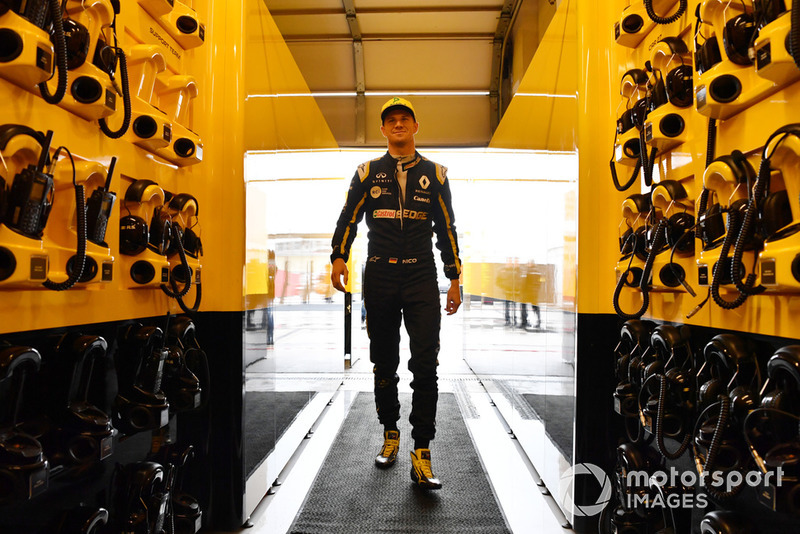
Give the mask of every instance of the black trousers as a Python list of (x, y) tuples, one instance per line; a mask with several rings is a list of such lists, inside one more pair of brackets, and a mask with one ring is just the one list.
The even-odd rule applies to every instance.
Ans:
[(435, 264), (432, 257), (423, 261), (415, 258), (397, 259), (397, 263), (391, 263), (389, 258), (374, 259), (367, 264), (364, 279), (364, 296), (367, 313), (367, 330), (370, 340), (370, 358), (374, 366), (374, 392), (379, 421), (384, 425), (396, 423), (399, 418), (400, 406), (398, 398), (398, 376), (400, 332), (401, 318), (410, 337), (410, 358), (408, 366), (413, 375), (411, 386), (413, 391), (410, 421), (412, 428), (412, 438), (416, 440), (432, 440), (435, 434), (435, 420), (438, 396), (437, 373), (441, 309)]

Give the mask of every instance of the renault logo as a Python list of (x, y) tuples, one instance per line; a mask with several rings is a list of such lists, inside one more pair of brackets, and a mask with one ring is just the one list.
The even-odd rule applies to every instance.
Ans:
[(430, 184), (430, 182), (427, 176), (423, 175), (420, 179), (419, 182), (420, 186), (424, 189), (428, 188)]

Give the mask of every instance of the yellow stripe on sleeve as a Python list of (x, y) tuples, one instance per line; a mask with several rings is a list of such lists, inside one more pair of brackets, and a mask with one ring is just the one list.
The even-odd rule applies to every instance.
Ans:
[(356, 206), (343, 236), (342, 241), (340, 245), (340, 252), (343, 256), (345, 254), (345, 250), (351, 226), (356, 222), (358, 213), (368, 197), (366, 192), (362, 198)]
[(439, 194), (439, 202), (445, 219), (447, 230), (448, 238), (449, 238), (454, 257), (454, 261), (456, 265), (459, 274), (461, 274), (461, 265), (459, 260), (457, 247), (455, 237), (452, 232), (451, 227), (451, 218), (448, 211), (443, 198)]

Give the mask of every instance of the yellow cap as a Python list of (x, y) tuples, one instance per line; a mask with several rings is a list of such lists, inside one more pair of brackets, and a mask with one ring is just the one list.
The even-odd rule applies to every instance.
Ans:
[(384, 104), (381, 109), (381, 122), (385, 121), (385, 116), (391, 111), (397, 108), (401, 108), (407, 110), (412, 116), (412, 117), (416, 123), (415, 111), (411, 103), (407, 100), (399, 97), (393, 97)]

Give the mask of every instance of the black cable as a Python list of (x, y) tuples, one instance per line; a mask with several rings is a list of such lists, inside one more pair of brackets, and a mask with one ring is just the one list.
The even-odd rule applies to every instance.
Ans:
[(635, 182), (638, 178), (641, 166), (641, 161), (637, 160), (632, 174), (629, 180), (623, 185), (620, 184), (616, 168), (616, 164), (614, 158), (609, 161), (610, 165), (612, 180), (617, 191), (625, 191), (631, 187)]
[[(732, 301), (725, 300), (720, 293), (721, 278), (725, 263), (733, 241), (733, 235), (737, 234), (741, 226), (740, 213), (735, 210), (728, 210), (728, 219), (727, 230), (720, 251), (719, 259), (714, 266), (710, 288), (711, 297), (717, 305), (724, 309), (729, 310), (735, 309), (741, 306), (746, 300), (748, 295), (739, 291), (739, 295)], [(732, 265), (731, 270), (731, 275), (736, 278), (739, 275), (738, 270), (738, 265)]]
[(755, 231), (756, 215), (759, 211), (759, 201), (766, 190), (770, 175), (770, 160), (766, 158), (761, 161), (755, 186), (751, 186), (748, 176), (748, 200), (742, 224), (735, 244), (731, 268), (732, 279), (738, 291), (747, 296), (759, 294), (765, 291), (766, 287), (762, 285), (754, 287), (757, 276), (754, 271), (757, 264), (757, 254), (754, 258), (753, 269), (747, 276), (745, 282), (741, 281), (737, 275), (738, 267), (741, 263), (745, 246), (755, 238)]
[[(176, 299), (179, 305), (184, 312), (191, 315), (198, 311), (201, 302), (202, 296), (202, 284), (197, 282), (194, 286), (196, 291), (195, 300), (192, 306), (188, 307), (184, 302), (182, 297), (177, 297)], [(173, 290), (177, 291), (177, 286), (173, 279), (171, 283)]]
[(625, 191), (631, 187), (638, 177), (641, 166), (641, 159), (638, 159), (630, 179), (623, 185), (620, 184), (617, 172), (614, 152), (619, 133), (618, 130), (615, 134), (614, 143), (612, 149), (612, 155), (609, 162), (612, 178), (612, 180), (617, 191)]
[(653, 183), (653, 169), (657, 152), (657, 148), (653, 147), (648, 157), (647, 150), (647, 146), (645, 140), (645, 135), (644, 128), (643, 126), (639, 133), (640, 143), (640, 160), (646, 186), (650, 187)]
[(685, 231), (672, 246), (668, 264), (673, 275), (692, 297), (696, 297), (696, 293), (686, 279), (686, 275), (689, 273), (684, 273), (684, 276), (680, 276), (675, 267), (674, 257), (675, 253), (679, 248), (679, 244), (683, 242), (688, 237), (695, 238), (695, 231), (699, 224), (697, 221), (693, 226)]
[(68, 68), (66, 39), (63, 27), (63, 17), (59, 0), (48, 0), (50, 10), (53, 20), (53, 29), (55, 40), (54, 45), (56, 68), (58, 79), (57, 87), (55, 93), (50, 94), (46, 81), (39, 83), (38, 86), (42, 97), (48, 104), (59, 104), (65, 95), (68, 83)]
[(173, 239), (177, 240), (178, 248), (178, 252), (182, 267), (185, 269), (186, 275), (186, 280), (184, 283), (184, 287), (179, 291), (177, 290), (177, 286), (170, 275), (172, 290), (165, 284), (161, 284), (162, 291), (170, 297), (176, 299), (185, 296), (191, 288), (192, 284), (192, 272), (188, 262), (182, 240), (182, 233), (174, 226), (172, 226)]
[[(723, 433), (728, 424), (730, 416), (730, 398), (726, 395), (720, 395), (720, 412), (715, 427), (714, 433), (706, 455), (706, 458), (702, 469), (704, 473), (711, 473), (720, 450)], [(706, 490), (712, 497), (718, 500), (726, 500), (731, 498), (740, 493), (745, 484), (740, 484), (727, 491), (717, 489), (713, 485), (713, 476), (712, 482), (704, 486)], [(702, 416), (715, 405), (710, 405), (698, 419), (698, 422), (702, 421)]]
[(800, 2), (794, 1), (793, 0), (790, 17), (791, 24), (789, 36), (789, 51), (796, 65), (800, 68)]
[(619, 300), (626, 275), (631, 271), (630, 267), (624, 272), (617, 283), (613, 296), (612, 302), (615, 312), (622, 318), (627, 320), (632, 319), (640, 319), (649, 307), (649, 282), (650, 274), (655, 258), (663, 245), (665, 240), (666, 218), (660, 219), (654, 231), (653, 242), (644, 265), (641, 279), (639, 285), (642, 295), (642, 305), (635, 313), (631, 314), (624, 312), (621, 308)]
[(84, 186), (76, 183), (76, 174), (74, 160), (72, 155), (66, 147), (61, 146), (56, 151), (53, 157), (54, 162), (62, 149), (67, 153), (72, 163), (73, 175), (73, 185), (75, 189), (76, 208), (77, 216), (77, 237), (76, 254), (72, 272), (64, 282), (57, 283), (52, 281), (48, 278), (43, 284), (48, 290), (61, 291), (70, 289), (80, 280), (83, 275), (86, 257), (87, 237), (86, 203)]
[(656, 23), (662, 25), (670, 24), (678, 20), (686, 12), (688, 5), (688, 0), (680, 0), (679, 7), (677, 11), (674, 14), (667, 17), (662, 17), (655, 13), (653, 5), (653, 0), (644, 0), (645, 9), (648, 17)]
[(115, 52), (119, 60), (122, 84), (123, 102), (123, 123), (117, 131), (113, 131), (108, 127), (104, 118), (98, 120), (101, 131), (108, 137), (114, 139), (121, 137), (126, 133), (130, 125), (132, 116), (132, 108), (128, 77), (127, 62), (126, 57), (122, 49), (117, 47)]
[[(656, 443), (659, 451), (666, 459), (675, 460), (682, 456), (688, 448), (691, 442), (692, 435), (687, 431), (678, 449), (674, 452), (669, 452), (664, 441), (663, 421), (664, 415), (664, 407), (666, 400), (666, 388), (667, 390), (666, 377), (662, 374), (650, 376), (646, 382), (655, 377), (659, 378), (659, 391), (657, 413), (655, 424), (655, 429)], [(642, 390), (646, 389), (643, 384)]]
[[(710, 118), (708, 123), (707, 134), (706, 155), (705, 166), (706, 168), (712, 163), (715, 158), (716, 140), (717, 128), (716, 123), (716, 119)], [(699, 220), (705, 214), (710, 193), (710, 191), (704, 187), (701, 193), (697, 210), (697, 219)], [(698, 239), (702, 237), (700, 226), (696, 226), (695, 233)]]

